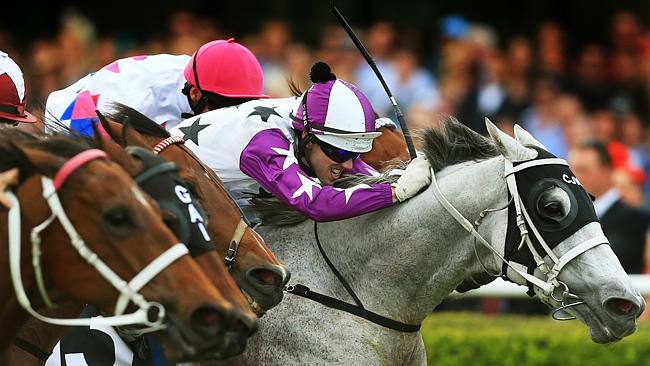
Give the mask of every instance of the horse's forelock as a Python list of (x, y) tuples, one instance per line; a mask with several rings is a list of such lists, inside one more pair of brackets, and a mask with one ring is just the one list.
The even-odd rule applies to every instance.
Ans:
[[(57, 132), (49, 134), (37, 134), (25, 132), (21, 130), (13, 128), (9, 128), (2, 131), (0, 135), (0, 171), (8, 170), (14, 167), (19, 168), (21, 180), (37, 172), (48, 175), (59, 170), (64, 161), (73, 156), (88, 149), (93, 148), (92, 141), (85, 139), (74, 139), (67, 135)], [(34, 162), (30, 160), (28, 150), (35, 150), (43, 152), (53, 157), (59, 157), (64, 159), (53, 159), (41, 160), (40, 163), (46, 162), (47, 164), (43, 166), (35, 166)]]

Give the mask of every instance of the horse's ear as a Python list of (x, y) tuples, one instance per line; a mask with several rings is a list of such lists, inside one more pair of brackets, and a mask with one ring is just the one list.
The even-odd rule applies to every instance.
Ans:
[(500, 130), (487, 118), (485, 120), (487, 130), (490, 137), (496, 145), (499, 152), (509, 160), (513, 162), (530, 160), (535, 158), (538, 154), (536, 150), (525, 147), (512, 137)]
[(103, 113), (96, 109), (96, 113), (102, 126), (107, 133), (115, 142), (120, 143), (120, 141), (118, 137), (118, 133), (114, 132), (113, 126), (108, 120)]
[[(27, 163), (34, 171), (47, 176), (53, 176), (57, 171), (60, 166), (64, 164), (66, 160), (63, 158), (37, 148), (27, 146), (14, 142), (9, 142), (15, 150), (22, 155)], [(23, 175), (21, 171), (21, 176)]]
[(128, 153), (122, 146), (117, 143), (110, 141), (105, 141), (102, 148), (103, 151), (106, 152), (110, 159), (122, 167), (130, 176), (134, 176), (141, 172), (143, 168), (143, 164), (140, 160), (135, 158)]
[(122, 144), (124, 146), (137, 146), (142, 147), (148, 150), (152, 148), (146, 142), (143, 138), (141, 134), (135, 129), (129, 121), (128, 116), (124, 121), (122, 125), (122, 134), (121, 132)]
[(100, 132), (98, 126), (96, 125), (98, 124), (93, 121), (91, 125), (92, 125), (93, 133), (93, 140), (95, 145), (98, 149), (105, 150), (103, 149), (104, 143), (104, 139)]
[(518, 142), (525, 146), (534, 146), (542, 149), (548, 151), (548, 150), (543, 144), (538, 141), (527, 131), (517, 124), (515, 124), (514, 129), (515, 137)]

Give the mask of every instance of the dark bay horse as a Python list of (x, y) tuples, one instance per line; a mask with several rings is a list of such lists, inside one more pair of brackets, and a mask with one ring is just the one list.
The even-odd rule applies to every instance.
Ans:
[(373, 140), (373, 146), (372, 150), (361, 155), (363, 161), (370, 165), (378, 171), (382, 171), (395, 162), (395, 160), (407, 162), (410, 161), (410, 158), (404, 136), (401, 131), (394, 126), (381, 126), (376, 130), (382, 132), (382, 135)]
[[(218, 332), (220, 313), (216, 305), (225, 301), (222, 295), (211, 283), (199, 266), (187, 256), (187, 250), (164, 224), (157, 207), (119, 166), (108, 160), (104, 152), (87, 148), (67, 138), (53, 137), (32, 144), (18, 131), (5, 130), (0, 137), (0, 164), (3, 168), (20, 167), (21, 181), (16, 190), (17, 199), (12, 210), (0, 209), (0, 218), (9, 223), (0, 228), (0, 265), (4, 274), (0, 283), (0, 293), (5, 300), (0, 308), (0, 319), (3, 325), (0, 331), (0, 350), (5, 350), (16, 332), (29, 315), (20, 308), (32, 308), (27, 297), (36, 298), (39, 291), (43, 299), (33, 303), (38, 308), (51, 299), (54, 303), (73, 301), (92, 304), (107, 314), (112, 313), (118, 297), (126, 297), (142, 309), (129, 318), (106, 320), (112, 324), (123, 325), (134, 323), (157, 326), (164, 316), (169, 321), (166, 333), (158, 335), (171, 359), (194, 357), (213, 342), (208, 338)], [(31, 241), (35, 253), (34, 268), (30, 265), (28, 245)], [(30, 236), (29, 230), (38, 226), (39, 234)], [(42, 248), (38, 244), (37, 236), (42, 236)], [(120, 279), (133, 279), (130, 285)], [(9, 240), (13, 245), (8, 252)]]

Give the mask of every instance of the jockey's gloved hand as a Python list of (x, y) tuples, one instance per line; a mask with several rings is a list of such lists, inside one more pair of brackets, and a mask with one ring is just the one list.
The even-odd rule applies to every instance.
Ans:
[(431, 168), (426, 156), (418, 156), (410, 162), (410, 163), (393, 186), (395, 190), (395, 195), (398, 201), (402, 202), (412, 197), (431, 183)]

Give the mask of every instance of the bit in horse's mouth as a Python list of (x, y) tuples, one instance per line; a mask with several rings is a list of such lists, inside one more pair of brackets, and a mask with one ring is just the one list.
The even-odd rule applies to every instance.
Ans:
[(250, 307), (250, 308), (257, 317), (260, 318), (266, 313), (266, 310), (262, 308), (262, 306), (253, 299), (246, 291), (242, 289), (241, 291), (246, 298)]

